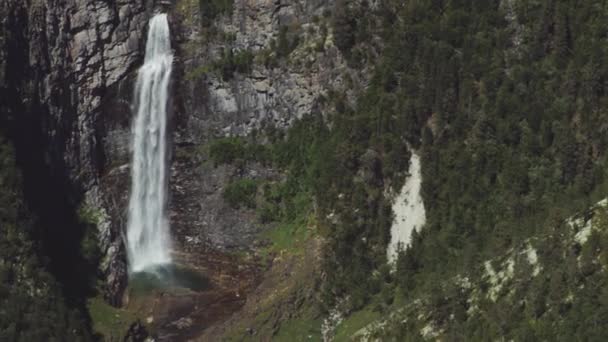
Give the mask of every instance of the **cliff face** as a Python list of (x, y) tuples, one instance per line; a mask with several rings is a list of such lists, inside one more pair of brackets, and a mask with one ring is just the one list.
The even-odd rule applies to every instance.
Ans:
[(78, 250), (82, 235), (76, 214), (79, 208), (90, 213), (97, 225), (105, 299), (114, 305), (121, 305), (127, 281), (126, 261), (121, 233), (125, 226), (129, 179), (131, 99), (136, 68), (141, 64), (147, 22), (153, 10), (163, 5), (170, 13), (176, 58), (171, 113), (173, 141), (170, 211), (173, 234), (180, 261), (206, 271), (219, 288), (218, 293), (229, 299), (235, 308), (244, 302), (239, 293), (252, 285), (256, 276), (249, 266), (230, 256), (231, 252), (254, 249), (259, 241), (259, 233), (268, 228), (257, 221), (255, 211), (246, 208), (236, 209), (227, 204), (221, 193), (236, 178), (278, 180), (282, 177), (279, 171), (258, 163), (243, 165), (211, 165), (206, 145), (220, 138), (231, 136), (258, 137), (262, 143), (267, 140), (266, 129), (284, 131), (295, 121), (311, 113), (324, 113), (331, 109), (325, 98), (330, 91), (341, 92), (350, 102), (366, 81), (367, 71), (349, 68), (333, 42), (327, 12), (334, 3), (314, 0), (296, 1), (235, 1), (212, 17), (203, 17), (197, 0), (181, 0), (173, 2), (146, 0), (79, 0), (31, 1), (7, 0), (0, 3), (0, 107), (2, 124), (6, 126), (16, 146), (18, 165), (23, 169), (26, 198), (39, 219), (54, 228), (43, 233), (51, 260), (64, 275), (66, 283), (72, 281), (68, 250)]
[[(192, 1), (179, 1), (176, 9), (181, 19), (181, 45), (186, 79), (181, 84), (184, 98), (183, 139), (200, 139), (204, 136), (244, 135), (268, 125), (284, 129), (294, 120), (319, 108), (319, 99), (331, 88), (343, 88), (345, 65), (338, 51), (333, 45), (326, 26), (320, 21), (325, 10), (331, 8), (331, 3), (312, 1), (234, 1), (231, 12), (220, 16), (210, 23), (192, 8)], [(213, 72), (212, 64), (229, 63), (230, 55), (237, 56), (252, 55), (245, 72)]]
[(2, 63), (5, 74), (2, 80), (4, 91), (13, 92), (27, 109), (39, 106), (49, 113), (43, 117), (49, 129), (48, 140), (52, 145), (54, 159), (61, 160), (71, 179), (87, 188), (95, 184), (96, 177), (103, 169), (103, 157), (98, 150), (103, 137), (100, 129), (104, 120), (108, 121), (99, 108), (109, 89), (134, 68), (141, 57), (141, 37), (144, 32), (147, 16), (145, 3), (140, 1), (56, 1), (52, 3), (42, 2), (5, 1), (2, 8), (4, 20), (3, 45), (4, 56)]
[(175, 133), (174, 137), (176, 157), (172, 175), (173, 211), (173, 224), (184, 244), (201, 245), (222, 250), (251, 249), (261, 228), (250, 210), (234, 210), (225, 203), (221, 195), (222, 191), (233, 178), (240, 178), (265, 180), (278, 178), (277, 171), (255, 164), (215, 167), (211, 164), (205, 146), (222, 137), (254, 137), (262, 143), (267, 139), (266, 130), (285, 131), (296, 120), (312, 113), (324, 114), (333, 108), (326, 100), (331, 91), (342, 94), (351, 101), (367, 80), (368, 70), (350, 68), (333, 42), (328, 13), (333, 7), (333, 2), (315, 1), (234, 1), (229, 8), (213, 16), (202, 16), (198, 1), (180, 0), (173, 6), (174, 31), (180, 62), (176, 86)]
[[(30, 188), (30, 205), (38, 209), (40, 218), (52, 225), (59, 225), (71, 220), (63, 217), (85, 197), (85, 206), (99, 210), (99, 234), (102, 250), (106, 256), (103, 267), (107, 282), (107, 298), (115, 303), (119, 302), (119, 294), (125, 286), (125, 258), (119, 255), (120, 234), (117, 220), (110, 220), (120, 209), (108, 201), (106, 188), (100, 185), (110, 163), (129, 146), (121, 137), (122, 132), (128, 131), (128, 103), (119, 103), (115, 106), (108, 106), (103, 103), (114, 102), (115, 94), (125, 92), (121, 87), (127, 75), (133, 71), (141, 59), (142, 38), (149, 13), (153, 6), (151, 1), (118, 0), (114, 1), (89, 0), (35, 1), (6, 0), (0, 4), (2, 23), (0, 27), (0, 85), (2, 118), (16, 142), (18, 160), (24, 170), (26, 187)], [(69, 235), (74, 231), (58, 227), (48, 234)], [(117, 145), (122, 145), (120, 154), (113, 147)]]
[[(14, 135), (18, 158), (26, 175), (25, 186), (30, 189), (30, 200), (40, 213), (41, 219), (61, 226), (72, 219), (65, 219), (80, 205), (93, 210), (97, 221), (100, 245), (103, 255), (102, 270), (107, 284), (106, 298), (118, 305), (126, 284), (126, 267), (120, 232), (126, 221), (125, 206), (128, 194), (129, 160), (130, 105), (134, 72), (141, 61), (147, 20), (156, 3), (151, 0), (76, 0), (27, 2), (8, 0), (1, 3), (0, 84), (3, 121)], [(320, 18), (331, 4), (318, 1), (235, 1), (229, 10), (211, 19), (201, 17), (198, 1), (182, 0), (171, 5), (175, 46), (181, 59), (176, 66), (174, 109), (174, 138), (176, 154), (172, 180), (172, 220), (175, 224), (176, 238), (187, 249), (204, 247), (217, 250), (250, 248), (262, 226), (256, 226), (252, 211), (230, 209), (221, 198), (221, 190), (234, 175), (248, 174), (252, 177), (278, 177), (277, 173), (259, 165), (241, 169), (230, 166), (216, 168), (200, 162), (208, 157), (204, 154), (180, 159), (183, 151), (224, 136), (245, 135), (269, 126), (285, 130), (294, 120), (314, 111), (322, 110), (322, 99), (329, 89), (344, 89), (345, 74), (351, 82), (361, 77), (347, 68)], [(201, 73), (200, 69), (224, 59), (228, 50), (232, 54), (246, 52), (253, 56), (246, 71), (232, 73), (229, 77), (214, 73)], [(62, 230), (58, 229), (48, 234), (73, 234), (77, 228)]]

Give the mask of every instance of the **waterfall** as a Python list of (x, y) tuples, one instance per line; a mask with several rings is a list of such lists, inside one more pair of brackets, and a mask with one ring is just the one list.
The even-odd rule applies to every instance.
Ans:
[(170, 44), (170, 33), (166, 14), (157, 14), (150, 20), (145, 53), (144, 65), (139, 69), (133, 102), (136, 115), (132, 128), (132, 160), (131, 173), (132, 181), (128, 212), (127, 237), (127, 249), (130, 272), (138, 272), (148, 269), (152, 266), (171, 262), (169, 224), (166, 212), (167, 191), (167, 144), (166, 140), (167, 124), (167, 108), (169, 84), (172, 67), (173, 56)]

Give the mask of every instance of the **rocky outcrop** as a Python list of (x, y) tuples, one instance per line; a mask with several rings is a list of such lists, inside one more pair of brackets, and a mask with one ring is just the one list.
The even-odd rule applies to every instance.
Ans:
[[(343, 90), (353, 94), (354, 89), (346, 89), (345, 83), (348, 78), (355, 86), (362, 74), (349, 69), (332, 41), (327, 12), (331, 10), (332, 3), (316, 1), (234, 1), (232, 14), (219, 17), (213, 29), (201, 29), (200, 15), (188, 5), (191, 1), (183, 0), (178, 2), (176, 8), (189, 24), (181, 27), (182, 50), (185, 78), (181, 85), (185, 115), (178, 118), (183, 128), (179, 131), (183, 140), (202, 140), (205, 136), (244, 135), (269, 125), (284, 129), (297, 119), (319, 108), (329, 89)], [(235, 54), (247, 52), (253, 55), (250, 72), (236, 74), (228, 80), (209, 69), (212, 64), (226, 62), (225, 54), (228, 50)], [(281, 44), (286, 44), (289, 52), (279, 51)], [(207, 66), (207, 72), (199, 72)]]
[(130, 326), (128, 331), (123, 340), (123, 341), (128, 342), (143, 342), (148, 340), (149, 335), (144, 325), (143, 325), (139, 320), (135, 322)]
[[(351, 99), (366, 82), (366, 71), (349, 68), (339, 50), (334, 46), (330, 18), (333, 2), (306, 0), (271, 1), (261, 0), (235, 0), (230, 11), (218, 14), (213, 20), (201, 17), (197, 1), (179, 0), (173, 8), (173, 28), (180, 63), (177, 72), (174, 140), (177, 155), (185, 155), (194, 147), (204, 145), (219, 137), (259, 135), (263, 137), (267, 128), (285, 130), (296, 120), (312, 113), (324, 113), (331, 110), (332, 102), (327, 100), (333, 90)], [(236, 167), (214, 167), (204, 163), (207, 158), (203, 147), (191, 167), (187, 166), (187, 158), (177, 161), (172, 173), (172, 222), (175, 230), (186, 231), (192, 248), (247, 249), (252, 247), (260, 230), (265, 229), (257, 224), (252, 211), (230, 209), (220, 195), (228, 183), (236, 178), (265, 179), (276, 177), (276, 172), (254, 164)]]
[(170, 216), (174, 238), (180, 247), (188, 251), (195, 251), (214, 250), (219, 251), (250, 250), (256, 247), (258, 235), (263, 228), (258, 221), (255, 213), (251, 210), (245, 209), (235, 210), (224, 199), (222, 195), (223, 188), (233, 179), (244, 178), (260, 180), (273, 180), (279, 177), (277, 171), (261, 165), (257, 163), (240, 167), (229, 165), (216, 166), (201, 153), (192, 147), (181, 146), (177, 148), (181, 151), (174, 159), (171, 172), (172, 184), (172, 205), (170, 209)]

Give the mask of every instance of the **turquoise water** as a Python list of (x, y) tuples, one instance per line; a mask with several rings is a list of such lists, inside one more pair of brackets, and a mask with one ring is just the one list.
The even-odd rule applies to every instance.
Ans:
[(205, 291), (211, 288), (210, 280), (200, 273), (193, 269), (178, 265), (170, 264), (164, 265), (157, 265), (140, 272), (133, 273), (129, 281), (129, 288), (136, 293), (140, 293), (144, 294), (158, 290), (180, 289), (186, 289), (197, 292)]

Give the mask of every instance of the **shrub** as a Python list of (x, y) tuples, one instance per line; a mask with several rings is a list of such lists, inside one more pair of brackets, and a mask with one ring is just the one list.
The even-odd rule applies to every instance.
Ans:
[(355, 34), (357, 30), (357, 20), (347, 1), (343, 0), (338, 0), (335, 5), (335, 9), (333, 13), (332, 23), (335, 40), (335, 44), (342, 53), (347, 54), (351, 48), (355, 45)]
[(251, 51), (247, 50), (242, 50), (235, 53), (230, 49), (226, 50), (224, 53), (223, 57), (221, 60), (214, 63), (213, 68), (221, 73), (223, 80), (231, 80), (235, 73), (250, 73), (254, 60), (254, 55)]
[(219, 16), (223, 14), (227, 14), (232, 13), (234, 0), (199, 0), (199, 9), (202, 19), (203, 17), (202, 24), (204, 26), (210, 26), (215, 19)]
[(210, 157), (216, 165), (221, 164), (229, 164), (235, 161), (235, 160), (244, 158), (246, 154), (246, 144), (244, 140), (240, 138), (222, 138), (213, 142), (210, 146), (209, 151)]
[(241, 179), (228, 184), (223, 193), (223, 197), (230, 206), (236, 209), (237, 208), (247, 207), (248, 208), (255, 208), (256, 204), (255, 200), (257, 191), (258, 182), (254, 180), (248, 179)]
[(299, 37), (295, 29), (290, 30), (288, 26), (281, 26), (279, 32), (278, 42), (276, 44), (276, 53), (279, 58), (284, 58), (289, 56), (294, 49), (298, 46), (299, 42)]
[(238, 160), (245, 161), (254, 161), (264, 163), (269, 161), (270, 157), (270, 152), (265, 146), (253, 143), (248, 143), (245, 139), (238, 137), (227, 137), (218, 139), (212, 142), (209, 148), (210, 157), (216, 166), (220, 164), (232, 164)]
[(209, 73), (217, 73), (225, 82), (233, 78), (235, 73), (240, 73), (245, 74), (250, 72), (254, 63), (254, 54), (248, 50), (240, 50), (235, 53), (230, 48), (223, 51), (222, 58), (209, 64), (202, 65), (195, 68), (186, 75), (186, 79), (191, 80), (197, 79)]
[[(88, 268), (92, 270), (96, 270), (102, 257), (102, 253), (99, 247), (98, 230), (97, 226), (102, 218), (101, 216), (101, 212), (85, 205), (83, 205), (77, 210), (78, 218), (84, 230), (84, 234), (80, 243), (81, 254), (86, 263)], [(97, 272), (93, 271), (90, 273), (94, 274)], [(91, 279), (93, 282), (95, 279)]]

